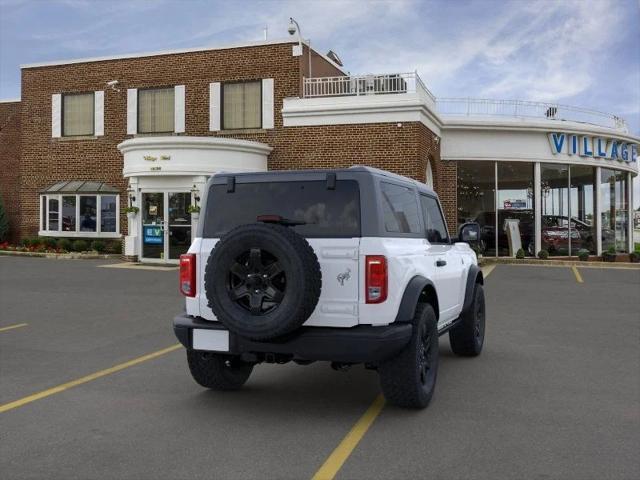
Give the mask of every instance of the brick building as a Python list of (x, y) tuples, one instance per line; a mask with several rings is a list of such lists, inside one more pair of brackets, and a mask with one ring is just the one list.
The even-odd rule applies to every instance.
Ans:
[[(585, 110), (521, 102), (520, 113), (506, 113), (509, 103), (434, 98), (416, 73), (350, 76), (331, 58), (299, 46), (297, 41), (289, 40), (220, 47), (65, 61), (22, 66), (21, 101), (0, 103), (0, 184), (15, 240), (29, 236), (124, 239), (125, 255), (151, 261), (173, 261), (188, 246), (194, 221), (188, 208), (198, 204), (206, 178), (215, 172), (348, 167), (357, 163), (377, 167), (427, 182), (439, 193), (451, 235), (463, 221), (479, 221), (484, 227), (486, 255), (513, 254), (501, 226), (506, 219), (519, 220), (521, 246), (533, 253), (548, 244), (546, 220), (576, 217), (582, 224), (558, 226), (566, 242), (554, 243), (560, 254), (584, 247), (598, 254), (611, 242), (621, 251), (629, 250), (630, 235), (631, 176), (637, 174), (637, 137), (630, 136), (620, 118), (601, 114), (589, 116)], [(569, 148), (573, 139), (587, 139), (591, 150), (577, 149), (574, 156)], [(572, 164), (580, 184), (569, 184)], [(551, 133), (564, 142), (555, 151)], [(133, 206), (140, 210), (126, 215), (125, 208)], [(577, 231), (581, 241), (571, 240)]]

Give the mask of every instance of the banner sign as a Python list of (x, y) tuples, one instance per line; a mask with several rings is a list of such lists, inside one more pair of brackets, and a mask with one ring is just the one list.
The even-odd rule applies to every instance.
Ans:
[(159, 226), (151, 226), (143, 226), (143, 235), (144, 243), (150, 245), (163, 245), (163, 228)]

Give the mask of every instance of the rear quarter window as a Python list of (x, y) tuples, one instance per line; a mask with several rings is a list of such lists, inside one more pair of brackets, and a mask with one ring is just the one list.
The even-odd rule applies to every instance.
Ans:
[(218, 238), (237, 226), (258, 222), (256, 217), (264, 215), (277, 215), (289, 220), (304, 222), (304, 224), (289, 227), (304, 237), (360, 237), (360, 199), (358, 182), (354, 180), (337, 180), (335, 189), (328, 189), (326, 181), (308, 181), (236, 183), (234, 192), (228, 192), (227, 185), (212, 185), (207, 200), (204, 228), (204, 236), (208, 238)]

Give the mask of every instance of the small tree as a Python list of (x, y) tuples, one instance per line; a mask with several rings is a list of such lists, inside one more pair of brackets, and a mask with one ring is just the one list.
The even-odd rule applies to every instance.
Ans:
[(7, 214), (5, 210), (3, 200), (0, 194), (0, 242), (7, 241), (9, 236), (9, 222)]

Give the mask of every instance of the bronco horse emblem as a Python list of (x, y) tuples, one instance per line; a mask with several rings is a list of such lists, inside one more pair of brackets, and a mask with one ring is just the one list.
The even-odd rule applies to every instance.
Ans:
[(347, 270), (345, 272), (338, 274), (337, 279), (341, 286), (344, 286), (344, 282), (350, 279), (350, 275), (351, 271), (348, 267)]

